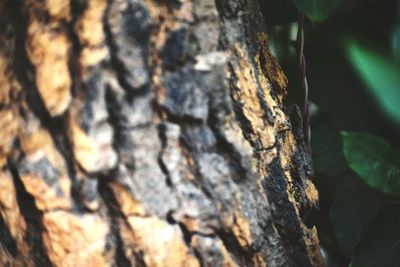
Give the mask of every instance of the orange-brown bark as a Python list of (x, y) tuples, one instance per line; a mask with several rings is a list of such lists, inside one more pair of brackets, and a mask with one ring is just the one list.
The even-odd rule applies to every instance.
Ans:
[(307, 211), (317, 206), (318, 194), (311, 181), (312, 170), (301, 132), (301, 119), (295, 111), (290, 119), (284, 104), (287, 82), (284, 74), (268, 49), (268, 43), (256, 1), (247, 0), (233, 1), (190, 0), (174, 1), (126, 0), (60, 1), (9, 0), (0, 2), (0, 235), (0, 266), (303, 266), (323, 266), (316, 230), (305, 225), (302, 218)]

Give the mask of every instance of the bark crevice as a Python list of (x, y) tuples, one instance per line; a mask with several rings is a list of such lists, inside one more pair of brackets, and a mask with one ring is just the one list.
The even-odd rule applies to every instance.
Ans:
[(225, 229), (221, 229), (217, 231), (216, 232), (216, 233), (219, 238), (222, 242), (227, 251), (232, 255), (235, 260), (239, 265), (240, 266), (246, 266), (250, 267), (254, 266), (254, 262), (253, 264), (252, 259), (253, 253), (248, 249), (250, 248), (243, 247), (237, 239), (237, 236), (233, 233), (229, 231), (223, 230)]
[(161, 170), (165, 176), (166, 178), (166, 182), (167, 186), (172, 187), (173, 187), (173, 183), (168, 169), (163, 159), (163, 155), (167, 146), (168, 139), (167, 138), (166, 133), (166, 129), (164, 124), (159, 124), (158, 127), (158, 134), (161, 144), (161, 149), (159, 153), (158, 160), (159, 165)]
[[(113, 192), (109, 186), (109, 177), (101, 177), (98, 184), (98, 190), (105, 206), (106, 207), (109, 224), (111, 228), (110, 234), (114, 244), (115, 248), (114, 258), (113, 260), (117, 267), (122, 267), (131, 266), (131, 262), (124, 249), (124, 242), (121, 236), (121, 224), (122, 224), (129, 229), (129, 224), (126, 215), (121, 211), (120, 205), (115, 196)], [(142, 267), (147, 267), (143, 259), (143, 255), (134, 253), (135, 266)]]
[[(112, 6), (115, 1), (113, 0), (107, 0), (107, 4), (105, 10), (103, 18), (103, 27), (105, 35), (105, 40), (106, 44), (109, 48), (111, 69), (114, 71), (120, 86), (124, 89), (128, 97), (132, 98), (133, 97), (142, 95), (148, 92), (150, 86), (146, 83), (141, 86), (137, 88), (133, 87), (127, 78), (129, 71), (125, 65), (117, 55), (119, 48), (112, 32), (110, 23), (109, 19)], [(134, 27), (137, 25), (133, 25), (130, 27)]]
[(274, 220), (274, 224), (286, 247), (290, 256), (290, 259), (295, 266), (313, 266), (307, 254), (306, 247), (307, 247), (302, 236), (303, 229), (297, 219), (298, 216), (294, 207), (290, 203), (288, 193), (288, 185), (283, 172), (280, 160), (277, 156), (268, 166), (270, 171), (269, 175), (265, 179), (263, 184), (267, 194), (268, 198), (272, 205), (272, 213)]
[(19, 253), (17, 246), (17, 242), (16, 241), (12, 236), (9, 228), (5, 222), (2, 214), (0, 212), (0, 247), (1, 247), (6, 250), (8, 254), (12, 256), (15, 260), (17, 257)]
[(37, 87), (35, 79), (35, 68), (29, 60), (25, 46), (27, 42), (27, 23), (28, 17), (22, 13), (25, 2), (21, 0), (19, 8), (15, 10), (15, 21), (13, 21), (13, 26), (16, 30), (15, 42), (14, 71), (19, 82), (21, 84), (24, 95), (24, 99), (28, 105), (29, 109), (28, 111), (21, 106), (19, 110), (22, 118), (28, 120), (30, 111), (34, 114), (36, 119), (38, 119), (43, 127), (47, 129), (55, 145), (62, 156), (67, 167), (68, 175), (73, 185), (71, 192), (76, 208), (81, 208), (78, 201), (78, 192), (76, 191), (77, 183), (75, 166), (75, 162), (70, 142), (65, 134), (68, 130), (67, 126), (66, 126), (67, 114), (63, 114), (52, 118), (46, 107)]
[(67, 34), (72, 44), (68, 60), (68, 66), (71, 78), (71, 93), (72, 97), (75, 97), (77, 92), (81, 85), (81, 67), (80, 58), (82, 50), (82, 46), (75, 28), (78, 20), (83, 13), (87, 7), (87, 3), (82, 1), (74, 0), (70, 0), (70, 9), (71, 21), (67, 23), (66, 27), (67, 29)]
[(42, 235), (44, 231), (43, 220), (43, 212), (39, 210), (36, 206), (34, 197), (27, 192), (19, 175), (18, 170), (14, 162), (10, 158), (7, 163), (7, 167), (10, 172), (13, 179), (15, 190), (16, 188), (16, 196), (18, 204), (21, 214), (25, 221), (27, 228), (25, 234), (25, 239), (30, 248), (30, 256), (34, 263), (38, 266), (47, 266), (51, 267), (53, 265), (46, 251)]

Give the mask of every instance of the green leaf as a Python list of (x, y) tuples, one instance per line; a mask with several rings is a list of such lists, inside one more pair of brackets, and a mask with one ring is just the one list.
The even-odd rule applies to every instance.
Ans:
[(348, 170), (346, 159), (344, 157), (342, 147), (342, 140), (339, 131), (335, 128), (333, 124), (324, 124), (320, 126), (312, 129), (312, 137), (311, 141), (312, 149), (313, 163), (315, 171), (334, 176), (338, 176), (344, 173)]
[(386, 141), (380, 138), (367, 134), (346, 132), (342, 132), (343, 140), (343, 151), (346, 159), (351, 169), (361, 177), (366, 184), (382, 192), (400, 196), (400, 152), (392, 149)]
[(389, 116), (400, 124), (400, 64), (393, 60), (388, 59), (383, 56), (362, 47), (357, 44), (353, 41), (347, 41), (346, 48), (349, 59), (367, 86), (369, 90), (376, 99), (382, 108)]
[(356, 174), (351, 172), (341, 179), (339, 188), (337, 190), (330, 212), (330, 216), (337, 240), (342, 249), (350, 256), (354, 246), (358, 241), (360, 237), (364, 224), (372, 218), (376, 213), (379, 207), (380, 201), (380, 196), (378, 192), (368, 187), (359, 180)]
[(360, 239), (353, 252), (352, 263), (351, 267), (395, 267), (399, 266), (400, 260), (400, 206), (398, 205), (393, 204), (382, 207), (375, 217), (365, 225)]
[(325, 19), (329, 17), (340, 4), (341, 4), (342, 0), (292, 0), (293, 3), (312, 20), (315, 21), (320, 21)]

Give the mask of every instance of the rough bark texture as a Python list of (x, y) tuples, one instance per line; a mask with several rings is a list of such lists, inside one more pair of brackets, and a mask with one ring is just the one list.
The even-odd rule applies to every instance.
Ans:
[(316, 230), (305, 225), (302, 219), (309, 209), (316, 206), (318, 195), (311, 181), (312, 170), (302, 137), (302, 123), (297, 109), (290, 120), (283, 104), (287, 81), (268, 49), (268, 40), (261, 27), (263, 23), (256, 1), (246, 0), (159, 0), (2, 0), (0, 7), (0, 266), (323, 266)]

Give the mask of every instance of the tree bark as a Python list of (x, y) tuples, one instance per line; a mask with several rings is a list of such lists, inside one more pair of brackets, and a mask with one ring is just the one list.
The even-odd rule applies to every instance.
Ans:
[(315, 228), (306, 226), (303, 221), (305, 214), (317, 205), (318, 194), (311, 181), (313, 172), (302, 134), (302, 121), (297, 109), (290, 118), (284, 106), (287, 80), (268, 49), (268, 39), (262, 28), (263, 20), (256, 0), (90, 0), (2, 0), (0, 8), (0, 266), (320, 266), (324, 265)]

